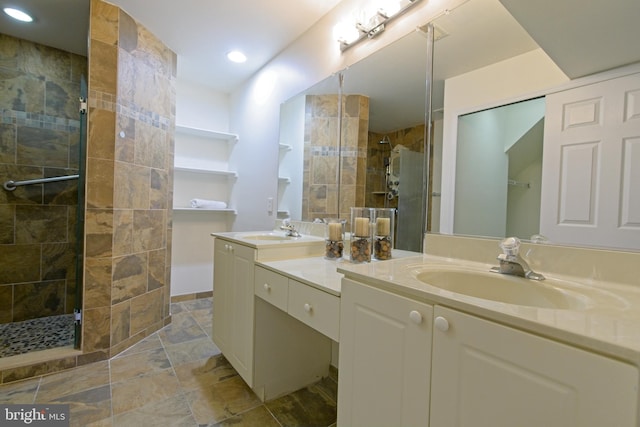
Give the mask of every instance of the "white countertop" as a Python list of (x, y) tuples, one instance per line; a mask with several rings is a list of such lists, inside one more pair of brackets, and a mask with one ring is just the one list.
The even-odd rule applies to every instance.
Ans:
[(573, 309), (553, 309), (502, 303), (455, 293), (424, 283), (416, 278), (417, 272), (430, 268), (435, 269), (443, 266), (468, 268), (486, 272), (492, 265), (427, 255), (419, 255), (415, 257), (393, 259), (385, 262), (362, 264), (341, 263), (337, 271), (349, 278), (423, 301), (455, 308), (475, 315), (526, 330), (625, 360), (640, 366), (640, 286), (591, 281), (587, 284), (584, 279), (574, 279), (570, 277), (552, 276), (547, 278), (567, 281), (567, 290), (586, 296), (586, 303), (584, 307)]
[[(268, 230), (264, 231), (224, 232), (212, 232), (211, 236), (216, 237), (246, 245), (255, 248), (266, 248), (285, 245), (290, 247), (297, 246), (320, 245), (324, 245), (324, 239), (313, 235), (303, 235), (299, 237), (287, 237), (285, 232), (280, 230)], [(268, 236), (268, 241), (263, 237)]]
[[(341, 289), (341, 280), (343, 275), (336, 270), (346, 264), (353, 265), (348, 259), (329, 260), (322, 257), (310, 257), (303, 258), (263, 262), (256, 262), (256, 264), (280, 273), (288, 277), (324, 291), (340, 297)], [(396, 258), (413, 257), (419, 253), (400, 250), (393, 250), (392, 256)], [(376, 264), (389, 262), (389, 260), (382, 261), (372, 260), (371, 264)]]

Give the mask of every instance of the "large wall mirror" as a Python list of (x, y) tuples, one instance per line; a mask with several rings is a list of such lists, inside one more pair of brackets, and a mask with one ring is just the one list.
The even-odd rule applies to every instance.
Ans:
[[(428, 231), (498, 238), (513, 234), (525, 239), (541, 233), (540, 224), (545, 222), (545, 211), (555, 219), (565, 215), (570, 226), (589, 225), (582, 212), (592, 209), (582, 196), (591, 190), (588, 199), (596, 196), (595, 190), (582, 185), (565, 200), (566, 206), (550, 205), (541, 188), (562, 166), (556, 153), (575, 153), (574, 159), (588, 157), (598, 150), (573, 150), (555, 147), (548, 149), (544, 142), (549, 120), (548, 94), (564, 90), (580, 77), (640, 60), (640, 53), (634, 58), (611, 58), (592, 53), (594, 64), (586, 64), (576, 53), (568, 60), (553, 46), (542, 49), (536, 40), (544, 40), (536, 23), (527, 18), (533, 12), (518, 9), (519, 0), (470, 0), (450, 12), (435, 19), (432, 149), (429, 172)], [(420, 28), (345, 70), (341, 88), (337, 76), (331, 76), (332, 90), (325, 94), (312, 89), (283, 104), (282, 134), (286, 135), (289, 122), (284, 111), (290, 103), (306, 106), (304, 114), (311, 115), (312, 105), (328, 105), (343, 118), (341, 125), (324, 118), (324, 127), (306, 128), (300, 115), (301, 138), (290, 139), (291, 146), (309, 141), (310, 132), (328, 132), (341, 147), (339, 158), (331, 167), (326, 159), (337, 154), (329, 148), (315, 148), (318, 158), (301, 155), (297, 161), (301, 186), (296, 194), (286, 199), (281, 194), (279, 206), (287, 207), (284, 215), (307, 221), (324, 215), (345, 217), (351, 205), (398, 207), (398, 225), (418, 222), (416, 232), (408, 231), (409, 235), (419, 234), (419, 216), (410, 216), (423, 206), (411, 205), (403, 209), (403, 201), (410, 200), (412, 188), (421, 185), (422, 172), (411, 158), (413, 153), (423, 155), (424, 145), (426, 38)], [(585, 232), (579, 241), (560, 232), (548, 237), (551, 243), (638, 250), (628, 238), (616, 237), (603, 241)], [(627, 231), (637, 229), (640, 199), (639, 188), (626, 186), (617, 193), (626, 192)], [(619, 163), (630, 165), (626, 171), (618, 171), (617, 175), (629, 180), (638, 173), (636, 144), (628, 143), (628, 157)], [(330, 175), (337, 188), (320, 188), (310, 199), (301, 188)], [(329, 94), (335, 96), (329, 105), (308, 96)], [(578, 182), (589, 174), (581, 168), (572, 179)], [(402, 233), (397, 233), (399, 248), (416, 249), (411, 245), (402, 244)], [(322, 208), (336, 202), (337, 211), (323, 213)], [(323, 163), (325, 168), (311, 169), (310, 163)], [(295, 185), (293, 176), (284, 193)], [(620, 0), (628, 7), (638, 7), (626, 0)], [(567, 24), (566, 31), (580, 32)], [(597, 8), (590, 15), (605, 14)], [(631, 13), (618, 9), (618, 16)], [(587, 106), (580, 111), (596, 111)]]

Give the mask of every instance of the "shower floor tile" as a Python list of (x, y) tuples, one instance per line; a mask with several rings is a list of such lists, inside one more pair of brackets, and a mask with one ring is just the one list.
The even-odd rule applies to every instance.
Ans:
[(73, 345), (74, 341), (74, 314), (53, 316), (19, 322), (0, 324), (0, 357), (8, 357), (35, 351)]

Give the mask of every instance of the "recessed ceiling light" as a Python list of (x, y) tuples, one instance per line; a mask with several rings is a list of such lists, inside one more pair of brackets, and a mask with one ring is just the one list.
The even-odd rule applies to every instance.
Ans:
[(242, 52), (235, 50), (230, 52), (227, 55), (227, 57), (230, 61), (238, 63), (242, 63), (246, 61), (247, 57)]
[(24, 22), (31, 22), (34, 20), (31, 16), (24, 12), (18, 9), (7, 7), (2, 10), (6, 13), (6, 14), (17, 20)]

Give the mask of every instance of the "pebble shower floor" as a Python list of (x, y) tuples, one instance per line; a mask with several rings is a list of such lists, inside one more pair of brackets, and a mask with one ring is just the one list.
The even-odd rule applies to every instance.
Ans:
[(0, 358), (13, 356), (41, 350), (73, 345), (74, 341), (74, 314), (68, 314), (41, 318), (12, 323), (0, 324)]

